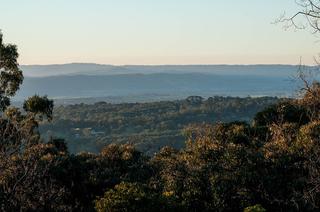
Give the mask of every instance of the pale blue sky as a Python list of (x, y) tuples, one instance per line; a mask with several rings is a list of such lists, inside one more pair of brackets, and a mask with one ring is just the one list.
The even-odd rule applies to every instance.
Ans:
[(316, 38), (307, 31), (284, 31), (280, 25), (270, 24), (285, 11), (290, 14), (299, 9), (293, 0), (235, 0), (231, 1), (213, 0), (0, 0), (0, 27), (5, 37), (5, 41), (17, 44), (19, 48), (21, 64), (44, 64), (78, 62), (91, 62), (107, 64), (273, 64), (298, 64), (301, 56), (304, 64), (313, 64), (313, 56), (318, 55), (319, 45)]

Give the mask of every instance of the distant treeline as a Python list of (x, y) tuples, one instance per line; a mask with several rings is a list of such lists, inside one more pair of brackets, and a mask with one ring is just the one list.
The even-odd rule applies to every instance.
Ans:
[(71, 152), (89, 151), (97, 153), (107, 144), (114, 143), (118, 144), (131, 143), (135, 145), (138, 149), (149, 154), (156, 152), (162, 147), (169, 146), (181, 149), (185, 144), (185, 135), (183, 130), (190, 125), (196, 124), (237, 121), (235, 120), (250, 122), (255, 114), (271, 104), (277, 103), (280, 99), (273, 97), (248, 98), (226, 97), (221, 97), (217, 96), (206, 99), (199, 96), (191, 96), (185, 100), (173, 101), (167, 101), (148, 103), (135, 103), (111, 104), (104, 102), (98, 102), (94, 104), (80, 104), (65, 106), (58, 106), (54, 110), (52, 123), (46, 123), (41, 125), (41, 131), (43, 135), (56, 137), (65, 138)]

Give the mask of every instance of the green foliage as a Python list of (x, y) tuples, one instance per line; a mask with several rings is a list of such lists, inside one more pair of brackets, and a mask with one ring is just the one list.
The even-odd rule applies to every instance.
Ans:
[(147, 186), (141, 184), (135, 183), (128, 183), (122, 182), (114, 187), (116, 188), (110, 190), (105, 193), (103, 197), (95, 201), (95, 207), (98, 212), (123, 212), (130, 211), (134, 212), (143, 211), (160, 211), (159, 205), (156, 201), (156, 197), (150, 192)]
[(52, 122), (47, 124), (42, 124), (40, 128), (43, 134), (66, 138), (71, 152), (75, 153), (83, 151), (100, 152), (104, 145), (112, 143), (122, 144), (129, 142), (133, 144), (140, 150), (150, 155), (156, 152), (164, 146), (170, 146), (179, 149), (183, 148), (185, 143), (184, 128), (192, 124), (196, 124), (237, 121), (251, 121), (255, 113), (263, 109), (268, 105), (276, 103), (280, 99), (269, 97), (256, 98), (216, 97), (211, 97), (206, 100), (199, 97), (189, 97), (187, 100), (146, 103), (136, 103), (110, 104), (102, 102), (90, 105), (83, 104), (64, 106), (58, 106), (54, 111), (54, 118)]
[(244, 212), (266, 212), (266, 211), (262, 206), (258, 204), (258, 205), (251, 206), (244, 209)]
[(23, 105), (23, 109), (27, 112), (29, 112), (39, 116), (42, 121), (44, 115), (45, 116), (50, 120), (52, 119), (53, 106), (53, 100), (49, 100), (46, 96), (41, 97), (37, 95), (36, 95), (29, 98), (25, 101)]
[(0, 190), (3, 196), (0, 200), (0, 207), (2, 211), (9, 211), (52, 210), (65, 210), (71, 207), (68, 205), (64, 204), (66, 195), (65, 190), (60, 184), (60, 182), (55, 181), (52, 174), (66, 155), (64, 152), (58, 151), (55, 146), (48, 144), (37, 144), (29, 147), (21, 153), (17, 154), (11, 154), (10, 158), (4, 158), (1, 154), (0, 167), (1, 171), (0, 178)]
[(14, 95), (19, 88), (23, 80), (23, 76), (18, 64), (17, 59), (19, 55), (18, 56), (17, 48), (15, 45), (3, 43), (3, 36), (0, 30), (0, 111), (4, 111), (6, 107), (10, 105), (10, 97), (14, 96)]
[(286, 101), (275, 105), (273, 105), (260, 112), (257, 113), (254, 118), (254, 124), (257, 126), (267, 126), (271, 124), (280, 124), (288, 122), (292, 123), (296, 123), (300, 125), (306, 124), (311, 120), (308, 116), (306, 108), (294, 103), (293, 101)]

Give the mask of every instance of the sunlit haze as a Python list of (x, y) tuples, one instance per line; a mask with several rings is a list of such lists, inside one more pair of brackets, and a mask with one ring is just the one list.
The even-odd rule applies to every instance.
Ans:
[(15, 43), (19, 46), (20, 64), (56, 64), (76, 62), (85, 62), (120, 65), (125, 64), (298, 64), (301, 57), (304, 64), (314, 64), (314, 58), (318, 53), (319, 46), (318, 39), (307, 30), (298, 31), (292, 30), (284, 30), (281, 24), (276, 25), (271, 23), (285, 12), (292, 15), (299, 7), (291, 0), (255, 0), (232, 1), (210, 0), (163, 0), (159, 1), (151, 0), (56, 0), (52, 1), (46, 0), (39, 1), (33, 0), (0, 0), (1, 9), (0, 16), (0, 28), (4, 35), (5, 42)]

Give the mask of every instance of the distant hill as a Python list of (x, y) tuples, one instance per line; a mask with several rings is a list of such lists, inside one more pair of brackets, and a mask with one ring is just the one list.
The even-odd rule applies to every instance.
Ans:
[(186, 138), (183, 130), (191, 124), (209, 123), (237, 121), (244, 121), (251, 122), (255, 114), (270, 105), (277, 103), (282, 99), (270, 97), (253, 98), (215, 97), (204, 99), (198, 96), (194, 96), (183, 100), (154, 102), (150, 103), (134, 103), (112, 104), (101, 101), (94, 104), (80, 104), (55, 107), (52, 122), (43, 122), (40, 126), (40, 130), (43, 136), (47, 138), (51, 136), (65, 138), (71, 152), (76, 153), (83, 151), (96, 152), (100, 152), (101, 148), (107, 144), (114, 143), (121, 144), (129, 142), (133, 144), (140, 150), (150, 155), (156, 152), (161, 148), (168, 145), (180, 149), (185, 145)]
[[(242, 97), (249, 96), (293, 96), (298, 87), (294, 78), (297, 74), (298, 66), (284, 65), (188, 65), (138, 66), (120, 66), (89, 64), (75, 64), (60, 65), (21, 66), (25, 76), (25, 79), (21, 89), (14, 100), (21, 100), (33, 94), (47, 95), (51, 98), (61, 99), (90, 98), (94, 99), (103, 97), (108, 99), (120, 98), (122, 102), (132, 102), (136, 101), (141, 102), (159, 100), (164, 100), (181, 99), (191, 95), (199, 95), (205, 97), (217, 95), (228, 96), (238, 96)], [(306, 67), (306, 69), (312, 69), (312, 67)]]
[[(287, 76), (296, 73), (300, 66), (292, 65), (153, 65), (128, 65), (120, 66), (85, 63), (69, 63), (71, 64), (47, 65), (22, 65), (21, 67), (26, 77), (43, 77), (65, 75), (107, 75), (130, 74), (142, 74), (165, 73), (208, 73), (212, 74), (235, 75), (256, 75), (263, 76), (261, 75), (274, 76)], [(308, 69), (313, 67), (307, 67)]]

